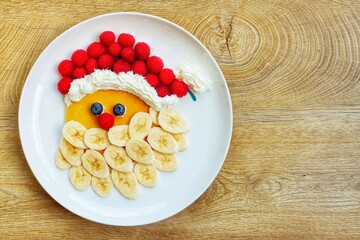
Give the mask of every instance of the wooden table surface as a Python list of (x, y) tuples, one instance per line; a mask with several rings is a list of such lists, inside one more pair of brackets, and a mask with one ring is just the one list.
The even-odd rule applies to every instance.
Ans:
[[(199, 239), (266, 238), (360, 238), (360, 2), (343, 0), (331, 1), (324, 0), (260, 1), (148, 1), (83, 1), (41, 1), (1, 0), (0, 5), (0, 89), (1, 99), (0, 122), (0, 239), (45, 239), (49, 238), (130, 239), (152, 238), (156, 239), (189, 238)], [(27, 163), (21, 148), (18, 132), (18, 106), (22, 88), (28, 73), (38, 56), (53, 39), (71, 26), (94, 16), (117, 11), (132, 11), (148, 13), (168, 19), (191, 32), (210, 50), (223, 71), (231, 93), (234, 113), (234, 125), (231, 147), (222, 169), (210, 188), (195, 202), (185, 210), (166, 220), (153, 224), (137, 227), (112, 227), (91, 222), (81, 218), (66, 210), (50, 197), (35, 179)]]

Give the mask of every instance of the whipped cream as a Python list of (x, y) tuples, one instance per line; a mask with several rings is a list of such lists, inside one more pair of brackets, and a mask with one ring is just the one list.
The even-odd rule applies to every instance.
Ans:
[(201, 93), (209, 89), (210, 87), (210, 81), (202, 75), (200, 69), (197, 65), (188, 63), (184, 63), (186, 64), (179, 65), (175, 70), (175, 74), (177, 78), (182, 79), (185, 83), (189, 85), (189, 86), (193, 91), (197, 93)]
[(148, 84), (145, 78), (141, 75), (135, 74), (131, 71), (126, 73), (122, 72), (118, 74), (110, 70), (95, 70), (94, 72), (88, 75), (81, 79), (77, 79), (72, 82), (69, 91), (65, 96), (64, 100), (67, 106), (71, 105), (72, 102), (77, 102), (81, 100), (85, 95), (93, 93), (99, 90), (120, 90), (128, 92), (133, 94), (137, 96), (150, 106), (151, 106), (158, 110), (162, 108), (171, 107), (175, 106), (178, 102), (178, 98), (176, 95), (166, 96), (162, 98), (158, 96), (156, 90)]

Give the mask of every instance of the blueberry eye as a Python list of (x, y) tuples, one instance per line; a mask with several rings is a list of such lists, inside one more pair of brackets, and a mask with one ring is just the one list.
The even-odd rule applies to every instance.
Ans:
[(95, 115), (100, 115), (103, 111), (103, 107), (101, 103), (97, 102), (96, 102), (92, 104), (91, 107), (91, 112)]
[(117, 104), (113, 107), (113, 111), (116, 116), (123, 116), (125, 114), (126, 110), (125, 106), (119, 103)]

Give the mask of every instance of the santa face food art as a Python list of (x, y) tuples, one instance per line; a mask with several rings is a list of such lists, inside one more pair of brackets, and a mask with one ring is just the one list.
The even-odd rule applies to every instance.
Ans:
[(187, 149), (187, 142), (185, 134), (189, 129), (189, 122), (178, 112), (174, 108), (181, 98), (189, 94), (195, 100), (193, 92), (200, 93), (209, 89), (209, 81), (202, 76), (199, 68), (194, 65), (186, 63), (178, 66), (175, 71), (169, 68), (164, 68), (163, 60), (157, 56), (150, 56), (151, 49), (147, 43), (141, 42), (135, 43), (135, 38), (129, 33), (121, 33), (117, 40), (115, 34), (110, 31), (105, 31), (98, 36), (100, 41), (91, 43), (86, 50), (78, 49), (72, 54), (71, 59), (61, 61), (57, 68), (62, 77), (57, 85), (60, 93), (64, 95), (64, 100), (66, 107), (65, 123), (62, 129), (62, 137), (60, 145), (55, 154), (55, 163), (58, 168), (64, 170), (69, 169), (69, 177), (72, 184), (77, 190), (83, 191), (92, 186), (93, 190), (102, 198), (110, 195), (114, 186), (125, 197), (129, 199), (136, 199), (139, 195), (140, 184), (149, 188), (155, 187), (158, 182), (158, 171), (175, 171), (179, 164), (176, 153)]

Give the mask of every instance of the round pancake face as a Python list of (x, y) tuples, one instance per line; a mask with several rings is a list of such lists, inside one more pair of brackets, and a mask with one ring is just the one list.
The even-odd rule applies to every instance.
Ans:
[[(130, 93), (124, 91), (116, 90), (100, 90), (87, 95), (78, 102), (74, 102), (66, 108), (66, 122), (72, 120), (79, 122), (87, 128), (99, 127), (97, 116), (91, 112), (91, 105), (96, 102), (100, 103), (103, 107), (103, 113), (108, 113), (114, 116), (115, 121), (114, 125), (129, 124), (131, 118), (138, 112), (149, 112), (149, 106), (143, 101), (138, 97)], [(124, 116), (116, 116), (113, 111), (114, 106), (119, 103), (125, 106), (126, 110)]]

